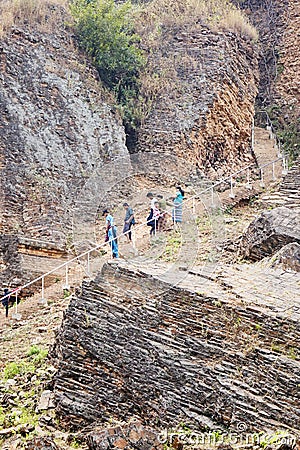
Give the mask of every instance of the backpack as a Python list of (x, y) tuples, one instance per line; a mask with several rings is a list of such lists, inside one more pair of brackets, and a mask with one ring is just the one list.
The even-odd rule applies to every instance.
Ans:
[(146, 220), (147, 220), (147, 226), (151, 226), (151, 228), (154, 224), (154, 220), (150, 220), (153, 219), (153, 211), (152, 207), (149, 215)]

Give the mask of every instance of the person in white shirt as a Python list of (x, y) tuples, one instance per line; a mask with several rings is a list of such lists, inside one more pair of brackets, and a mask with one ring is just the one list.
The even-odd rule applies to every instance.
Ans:
[(147, 198), (151, 199), (150, 200), (150, 205), (151, 209), (154, 209), (154, 206), (157, 201), (158, 203), (158, 201), (155, 197), (153, 193), (149, 192), (147, 195)]

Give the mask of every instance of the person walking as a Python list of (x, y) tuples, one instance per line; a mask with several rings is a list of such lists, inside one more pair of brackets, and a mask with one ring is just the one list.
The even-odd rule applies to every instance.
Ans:
[(147, 196), (147, 197), (150, 201), (150, 205), (151, 209), (153, 209), (156, 202), (158, 202), (158, 199), (156, 199), (153, 193), (149, 192), (148, 192), (146, 196)]
[(123, 231), (124, 235), (126, 233), (127, 238), (130, 243), (132, 240), (132, 235), (131, 228), (135, 223), (134, 213), (133, 209), (129, 206), (129, 204), (125, 202), (123, 205), (123, 208), (124, 206), (126, 212), (125, 214)]
[(153, 205), (153, 208), (151, 208), (151, 211), (147, 219), (147, 225), (151, 227), (150, 232), (150, 237), (156, 234), (156, 232), (158, 229), (158, 223), (160, 216), (159, 204), (157, 200)]
[(184, 198), (184, 192), (179, 185), (176, 188), (176, 196), (173, 201), (172, 219), (174, 225), (181, 223), (182, 223), (182, 206)]
[(7, 319), (8, 315), (9, 305), (10, 295), (9, 295), (10, 293), (8, 288), (5, 288), (4, 290), (4, 294), (5, 298), (3, 299), (2, 300), (2, 304), (5, 308), (5, 316)]
[(102, 214), (105, 218), (106, 222), (106, 236), (105, 241), (108, 242), (111, 247), (112, 253), (112, 257), (115, 258), (119, 258), (118, 244), (116, 236), (117, 236), (117, 228), (114, 224), (114, 219), (112, 215), (110, 214), (108, 209), (104, 209)]

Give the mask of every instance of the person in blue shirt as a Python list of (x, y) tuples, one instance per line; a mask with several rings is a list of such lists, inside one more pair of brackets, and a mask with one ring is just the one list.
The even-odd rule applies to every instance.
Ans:
[(114, 258), (119, 258), (118, 244), (116, 236), (117, 236), (117, 228), (114, 224), (114, 219), (112, 215), (110, 214), (108, 209), (105, 209), (102, 214), (105, 217), (106, 221), (106, 241), (108, 241), (110, 246), (111, 246), (113, 259)]

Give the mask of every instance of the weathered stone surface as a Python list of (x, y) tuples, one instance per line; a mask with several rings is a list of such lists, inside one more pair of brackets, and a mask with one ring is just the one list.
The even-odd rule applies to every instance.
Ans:
[(54, 440), (50, 437), (36, 437), (31, 441), (26, 444), (26, 450), (39, 450), (37, 449), (44, 450), (59, 450), (60, 448), (55, 444)]
[(163, 450), (163, 445), (158, 440), (159, 431), (146, 427), (139, 421), (138, 420), (128, 423), (120, 423), (119, 425), (107, 427), (96, 427), (89, 435), (84, 437), (86, 438), (90, 450), (108, 450), (112, 449), (116, 450), (120, 449), (129, 450), (133, 448), (144, 450)]
[(285, 203), (284, 204), (289, 207), (300, 207), (300, 156), (294, 163), (283, 180), (280, 186), (279, 191), (280, 196), (284, 199)]
[(300, 208), (300, 156), (293, 164), (291, 168), (290, 168), (280, 184), (278, 191), (272, 192), (269, 194), (263, 196), (263, 200), (268, 204), (279, 206), (285, 206), (291, 208)]
[(276, 0), (271, 3), (266, 0), (232, 0), (235, 4), (249, 14), (251, 20), (259, 32), (260, 47), (259, 60), (260, 77), (259, 84), (259, 89), (257, 103), (261, 106), (265, 106), (265, 104), (273, 104), (275, 84), (278, 76), (277, 68), (279, 54), (278, 49), (284, 39), (284, 31), (288, 24), (287, 15), (290, 4), (295, 0), (287, 1)]
[[(131, 270), (119, 263), (104, 266), (102, 273), (94, 282), (82, 284), (82, 294), (72, 299), (57, 337), (53, 355), (58, 365), (58, 372), (54, 380), (54, 391), (59, 413), (63, 420), (78, 426), (98, 420), (105, 421), (112, 417), (122, 421), (136, 415), (149, 425), (162, 427), (190, 421), (201, 427), (215, 427), (221, 424), (236, 429), (241, 421), (250, 430), (259, 430), (267, 428), (297, 427), (300, 419), (299, 402), (299, 359), (294, 350), (299, 347), (300, 325), (291, 315), (275, 314), (273, 309), (260, 303), (252, 305), (230, 298), (228, 302), (193, 291), (192, 287), (184, 289), (170, 285), (140, 271)], [(279, 354), (275, 349), (282, 349), (286, 345), (285, 350)]]
[(20, 271), (21, 263), (21, 257), (18, 252), (18, 246), (19, 242), (17, 237), (8, 234), (0, 235), (0, 276), (2, 283), (8, 285), (11, 283), (16, 284), (14, 280), (16, 277), (18, 282), (18, 278), (22, 276)]
[[(264, 109), (269, 106), (271, 116), (277, 128), (285, 134), (284, 140), (289, 142), (289, 151), (295, 155), (300, 155), (300, 120), (300, 110), (298, 106), (300, 98), (300, 38), (299, 34), (300, 20), (300, 5), (299, 0), (275, 0), (271, 2), (267, 0), (233, 0), (238, 6), (244, 8), (249, 15), (251, 20), (259, 31), (260, 51), (259, 60), (260, 74), (259, 91), (257, 99), (258, 106)], [(265, 116), (262, 121), (265, 122)]]
[(1, 194), (0, 209), (0, 233), (8, 235), (20, 235), (28, 240), (19, 249), (25, 253), (33, 252), (35, 247), (50, 257), (40, 240), (52, 242), (53, 256), (65, 249), (66, 243), (70, 243), (74, 227), (81, 228), (88, 217), (92, 222), (97, 208), (97, 201), (107, 189), (107, 185), (113, 185), (119, 174), (130, 167), (130, 159), (125, 143), (125, 134), (121, 118), (115, 110), (110, 97), (105, 94), (94, 68), (75, 47), (73, 37), (65, 25), (69, 19), (62, 7), (52, 5), (51, 16), (56, 8), (62, 9), (58, 22), (43, 32), (37, 24), (22, 24), (1, 38), (0, 53), (0, 104), (2, 113), (0, 119)]
[(42, 392), (37, 408), (39, 409), (37, 410), (45, 410), (50, 409), (55, 407), (55, 405), (53, 401), (53, 394), (51, 391), (47, 390), (46, 390)]
[(278, 252), (272, 257), (272, 266), (275, 266), (280, 264), (283, 268), (284, 269), (291, 269), (297, 272), (300, 272), (300, 245), (296, 243), (292, 243), (285, 246)]
[(261, 213), (249, 226), (242, 238), (240, 246), (241, 252), (242, 255), (253, 260), (259, 260), (267, 256), (271, 256), (282, 247), (293, 242), (300, 243), (300, 212), (299, 208), (290, 209), (286, 207), (279, 207)]
[[(179, 160), (193, 163), (201, 170), (209, 172), (211, 176), (222, 175), (229, 167), (233, 169), (252, 159), (251, 150), (251, 127), (254, 110), (254, 103), (257, 91), (258, 75), (257, 57), (255, 46), (247, 38), (239, 37), (232, 33), (218, 33), (199, 23), (195, 27), (181, 28), (164, 27), (155, 51), (150, 55), (150, 61), (157, 74), (164, 73), (163, 88), (154, 102), (150, 113), (138, 132), (137, 146), (131, 151), (138, 152), (135, 156), (140, 164), (145, 158), (149, 165), (149, 159), (160, 160), (162, 156), (168, 161), (174, 156)], [(152, 151), (151, 158), (146, 154)]]

